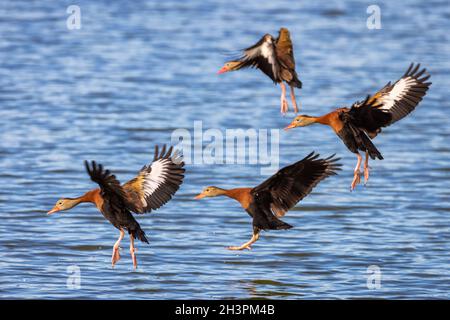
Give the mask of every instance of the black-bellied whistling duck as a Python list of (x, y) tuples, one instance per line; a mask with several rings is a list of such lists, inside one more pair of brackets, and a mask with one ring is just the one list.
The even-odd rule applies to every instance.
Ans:
[(102, 165), (92, 161), (90, 165), (86, 160), (85, 163), (86, 169), (92, 181), (96, 182), (101, 187), (90, 191), (77, 198), (63, 198), (57, 201), (53, 209), (48, 212), (49, 215), (59, 211), (69, 210), (79, 204), (87, 202), (93, 203), (108, 221), (121, 232), (119, 238), (114, 245), (111, 262), (113, 267), (120, 258), (119, 245), (127, 230), (130, 236), (130, 251), (134, 269), (138, 268), (135, 252), (134, 239), (138, 239), (143, 242), (148, 243), (145, 233), (131, 213), (143, 214), (159, 208), (169, 201), (179, 188), (183, 181), (185, 170), (181, 155), (176, 152), (172, 155), (172, 146), (166, 151), (166, 146), (159, 152), (156, 145), (154, 159), (152, 163), (143, 167), (135, 178), (122, 185), (109, 170), (104, 170)]
[(413, 111), (425, 95), (432, 82), (427, 82), (430, 76), (426, 73), (426, 69), (420, 69), (420, 64), (411, 64), (405, 74), (397, 81), (393, 84), (389, 83), (385, 85), (382, 89), (372, 96), (368, 96), (363, 102), (359, 101), (355, 103), (349, 108), (339, 108), (323, 116), (315, 117), (304, 115), (297, 116), (285, 129), (289, 129), (297, 127), (302, 127), (317, 123), (330, 126), (334, 131), (343, 141), (349, 150), (357, 155), (358, 160), (354, 172), (354, 176), (351, 186), (351, 190), (354, 190), (357, 184), (360, 183), (360, 170), (362, 158), (358, 151), (365, 152), (364, 173), (365, 185), (369, 178), (369, 165), (368, 167), (369, 156), (373, 159), (384, 159), (371, 140), (380, 133), (382, 127), (386, 127), (398, 121)]
[(295, 113), (297, 113), (298, 109), (295, 97), (294, 87), (302, 88), (302, 83), (298, 78), (295, 68), (295, 61), (293, 51), (293, 47), (289, 31), (285, 28), (281, 28), (277, 40), (270, 34), (264, 35), (256, 44), (244, 50), (242, 56), (237, 60), (227, 62), (218, 72), (220, 74), (226, 72), (238, 70), (247, 67), (258, 68), (275, 82), (280, 84), (282, 90), (281, 99), (281, 111), (284, 115), (288, 110), (288, 105), (286, 97), (286, 88), (283, 81), (287, 83), (290, 87), (291, 98)]
[(232, 246), (227, 248), (230, 250), (236, 250), (251, 249), (251, 245), (259, 239), (259, 234), (261, 230), (272, 230), (289, 229), (293, 227), (278, 218), (283, 217), (287, 211), (293, 207), (301, 200), (308, 195), (317, 184), (324, 179), (332, 175), (335, 175), (337, 170), (340, 170), (340, 166), (337, 162), (339, 159), (332, 156), (325, 159), (319, 159), (319, 155), (313, 152), (303, 159), (282, 169), (261, 184), (253, 188), (240, 188), (227, 190), (212, 186), (206, 188), (194, 199), (201, 199), (207, 197), (225, 196), (237, 200), (246, 211), (253, 219), (253, 235), (249, 241), (240, 246)]

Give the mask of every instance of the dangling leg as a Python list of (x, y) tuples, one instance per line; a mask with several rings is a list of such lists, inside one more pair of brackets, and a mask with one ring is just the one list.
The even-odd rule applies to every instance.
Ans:
[(251, 245), (256, 242), (259, 238), (259, 235), (260, 229), (255, 227), (253, 229), (253, 234), (251, 239), (247, 242), (240, 246), (231, 246), (227, 248), (230, 250), (241, 250), (246, 249), (251, 250)]
[(351, 191), (353, 191), (355, 189), (356, 185), (360, 183), (360, 168), (362, 160), (362, 156), (361, 156), (358, 151), (357, 155), (358, 159), (357, 164), (354, 171), (354, 177), (351, 186)]
[(364, 165), (364, 185), (366, 185), (369, 179), (369, 165), (368, 167), (369, 159), (369, 154), (367, 150), (366, 153)]
[(281, 97), (281, 113), (284, 114), (288, 111), (288, 103), (286, 97), (286, 87), (284, 83), (282, 82), (280, 82), (281, 90), (282, 90)]
[(115, 264), (120, 258), (119, 248), (121, 240), (124, 238), (124, 233), (123, 229), (120, 229), (120, 235), (118, 239), (114, 245), (113, 250), (111, 262), (112, 263), (112, 267), (114, 267)]
[(134, 246), (134, 238), (132, 234), (130, 234), (130, 251), (133, 263), (133, 267), (136, 271), (137, 265), (137, 261), (135, 251), (136, 253), (136, 248)]
[(290, 88), (290, 93), (293, 106), (295, 114), (296, 113), (298, 113), (298, 109), (295, 96), (294, 90), (294, 86), (291, 85)]

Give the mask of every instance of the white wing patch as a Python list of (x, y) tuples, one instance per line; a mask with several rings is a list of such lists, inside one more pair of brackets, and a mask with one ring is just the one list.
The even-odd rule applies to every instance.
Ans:
[(271, 42), (267, 41), (263, 43), (263, 44), (261, 47), (261, 55), (265, 58), (266, 58), (269, 64), (271, 65), (273, 74), (276, 75), (276, 65), (277, 61), (275, 59), (275, 55), (274, 48)]
[(145, 174), (144, 179), (143, 189), (145, 196), (143, 200), (144, 207), (148, 205), (146, 201), (145, 198), (150, 197), (160, 186), (164, 184), (167, 178), (168, 171), (171, 161), (168, 159), (159, 159), (151, 164), (151, 171)]
[(399, 101), (404, 97), (405, 97), (411, 88), (418, 84), (417, 80), (411, 77), (407, 77), (399, 80), (394, 86), (390, 92), (385, 95), (381, 98), (382, 106), (379, 108), (383, 110), (388, 110), (395, 106), (395, 103)]
[[(250, 49), (244, 50), (244, 57), (241, 61), (245, 63), (250, 62), (248, 66), (253, 67), (257, 66), (261, 69), (267, 74), (268, 71), (272, 73), (268, 76), (277, 79), (279, 78), (279, 65), (278, 61), (276, 57), (275, 47), (273, 41), (270, 37), (266, 37), (261, 44)], [(258, 58), (264, 60), (264, 63), (258, 62)], [(266, 69), (270, 67), (270, 71)]]

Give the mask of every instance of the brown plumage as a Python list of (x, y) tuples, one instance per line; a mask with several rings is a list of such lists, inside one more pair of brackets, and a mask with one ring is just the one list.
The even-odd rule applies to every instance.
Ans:
[(311, 124), (318, 123), (330, 126), (334, 131), (342, 140), (349, 150), (357, 155), (358, 160), (354, 172), (354, 177), (351, 186), (352, 191), (360, 181), (360, 169), (362, 158), (358, 151), (366, 152), (366, 158), (364, 164), (364, 173), (365, 183), (367, 183), (369, 176), (369, 169), (368, 164), (369, 158), (382, 160), (383, 157), (371, 140), (375, 138), (381, 131), (383, 127), (387, 127), (403, 118), (414, 110), (425, 95), (431, 83), (427, 81), (431, 76), (426, 73), (426, 69), (420, 69), (420, 64), (416, 65), (412, 64), (401, 78), (393, 84), (389, 83), (371, 97), (369, 94), (365, 100), (356, 102), (349, 108), (339, 108), (323, 116), (317, 117), (303, 115), (296, 117), (286, 129), (311, 125)]
[(240, 246), (234, 247), (229, 247), (230, 250), (237, 250), (250, 249), (251, 245), (258, 240), (260, 230), (279, 230), (292, 228), (292, 226), (279, 219), (289, 210), (310, 193), (319, 182), (328, 177), (336, 174), (336, 171), (340, 170), (340, 164), (337, 163), (338, 159), (333, 156), (321, 160), (318, 155), (313, 152), (303, 159), (295, 163), (280, 170), (271, 177), (259, 185), (253, 188), (240, 188), (227, 190), (212, 186), (205, 188), (195, 199), (201, 199), (207, 197), (226, 196), (239, 202), (246, 211), (253, 219), (253, 235), (251, 240)]
[(288, 104), (285, 96), (286, 94), (285, 82), (290, 86), (291, 92), (291, 97), (295, 112), (297, 113), (298, 109), (295, 97), (294, 87), (301, 88), (302, 84), (298, 77), (295, 67), (295, 60), (293, 51), (293, 47), (289, 31), (285, 28), (281, 28), (277, 40), (270, 34), (264, 35), (256, 44), (243, 50), (243, 54), (239, 59), (227, 62), (219, 71), (218, 73), (233, 71), (248, 67), (260, 69), (264, 73), (276, 83), (279, 83), (282, 89), (281, 102), (281, 112), (285, 114), (288, 110)]
[(158, 145), (156, 146), (154, 159), (151, 165), (144, 166), (135, 178), (122, 185), (113, 174), (94, 161), (90, 163), (85, 161), (86, 170), (92, 181), (96, 182), (100, 188), (92, 190), (77, 198), (61, 198), (48, 214), (71, 209), (81, 203), (92, 202), (108, 221), (120, 231), (120, 236), (113, 248), (112, 267), (120, 259), (119, 248), (120, 243), (124, 236), (125, 229), (130, 235), (130, 249), (134, 268), (138, 267), (135, 252), (134, 239), (138, 239), (144, 242), (148, 243), (145, 233), (133, 216), (132, 212), (142, 214), (159, 208), (170, 200), (182, 184), (184, 176), (184, 164), (180, 155), (176, 152), (172, 154), (173, 149), (171, 146), (167, 151), (165, 145), (159, 153)]

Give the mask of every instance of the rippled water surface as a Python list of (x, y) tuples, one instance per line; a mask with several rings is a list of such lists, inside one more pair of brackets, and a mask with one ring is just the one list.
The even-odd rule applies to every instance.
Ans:
[[(0, 212), (0, 298), (176, 299), (189, 298), (310, 298), (450, 298), (450, 177), (449, 46), (450, 9), (447, 1), (414, 1), (381, 3), (382, 30), (368, 30), (366, 25), (368, 1), (281, 1), (188, 1), (76, 1), (81, 9), (82, 29), (70, 31), (66, 27), (68, 1), (2, 1), (0, 5)], [(188, 165), (185, 182), (172, 202), (154, 214), (137, 217), (150, 239), (150, 245), (138, 243), (139, 270), (133, 272), (127, 248), (129, 242), (124, 240), (122, 259), (113, 270), (110, 266), (111, 248), (119, 233), (92, 206), (84, 205), (49, 218), (46, 214), (60, 196), (75, 197), (96, 186), (86, 176), (82, 163), (83, 159), (95, 159), (114, 171), (123, 182), (132, 177), (141, 166), (151, 159), (154, 145), (168, 143), (175, 128), (193, 129), (194, 121), (203, 121), (203, 128), (283, 128), (292, 118), (279, 115), (279, 89), (259, 72), (250, 70), (217, 76), (216, 72), (230, 54), (257, 41), (266, 31), (275, 35), (280, 25), (290, 28), (294, 42), (297, 66), (305, 88), (299, 93), (303, 113), (322, 114), (339, 105), (348, 105), (401, 75), (412, 61), (422, 62), (431, 72), (433, 84), (427, 97), (413, 115), (389, 128), (375, 141), (386, 160), (373, 162), (370, 185), (349, 193), (355, 158), (327, 127), (311, 127), (280, 133), (280, 165), (286, 165), (315, 150), (323, 154), (338, 153), (344, 165), (341, 175), (326, 180), (284, 218), (296, 228), (290, 230), (265, 232), (252, 251), (233, 253), (224, 248), (248, 240), (252, 223), (236, 202), (223, 198), (198, 201), (191, 200), (206, 184), (226, 187), (253, 186), (265, 179), (258, 165)], [(381, 288), (371, 291), (367, 286), (367, 268), (373, 264), (381, 268)], [(81, 271), (81, 289), (71, 289), (66, 286), (72, 265)]]

